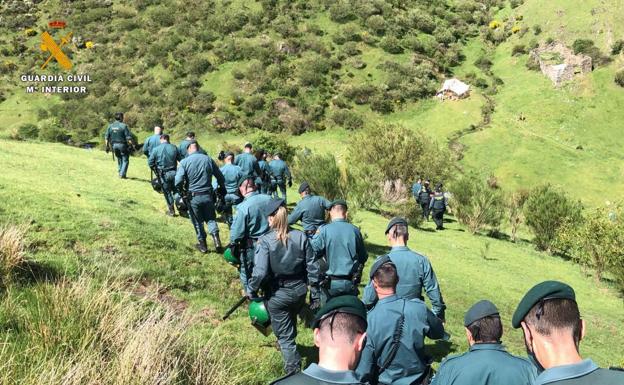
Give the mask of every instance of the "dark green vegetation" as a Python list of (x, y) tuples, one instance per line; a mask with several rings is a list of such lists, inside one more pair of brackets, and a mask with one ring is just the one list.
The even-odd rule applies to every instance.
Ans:
[[(132, 127), (147, 129), (159, 122), (172, 129), (183, 131), (187, 127), (207, 129), (219, 132), (254, 128), (298, 134), (311, 130), (322, 130), (336, 125), (352, 129), (362, 127), (354, 107), (366, 105), (379, 114), (391, 113), (408, 103), (434, 95), (441, 78), (462, 60), (461, 43), (478, 32), (478, 27), (488, 21), (499, 0), (467, 1), (451, 4), (445, 1), (412, 1), (404, 2), (347, 0), (335, 1), (241, 1), (167, 0), (111, 1), (89, 0), (77, 2), (62, 0), (42, 2), (29, 7), (20, 1), (4, 1), (2, 31), (12, 31), (0, 43), (6, 59), (2, 67), (5, 77), (15, 84), (14, 75), (33, 71), (48, 54), (37, 50), (38, 36), (14, 32), (32, 29), (35, 35), (44, 30), (49, 17), (63, 18), (80, 42), (68, 50), (78, 73), (89, 73), (94, 81), (88, 95), (63, 96), (63, 102), (41, 111), (39, 118), (57, 118), (74, 143), (84, 143), (98, 137), (102, 127), (116, 110), (126, 111), (127, 123)], [(93, 48), (86, 48), (86, 42), (94, 42)]]

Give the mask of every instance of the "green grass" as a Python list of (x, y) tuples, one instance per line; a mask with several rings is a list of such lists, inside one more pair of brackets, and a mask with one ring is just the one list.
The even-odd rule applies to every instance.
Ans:
[[(0, 175), (0, 199), (12, 203), (3, 206), (0, 212), (1, 222), (31, 223), (29, 258), (46, 270), (77, 277), (86, 270), (97, 278), (110, 277), (132, 281), (138, 280), (165, 288), (170, 296), (182, 301), (192, 314), (203, 315), (202, 322), (190, 332), (198, 343), (207, 340), (215, 330), (242, 355), (236, 359), (251, 359), (255, 364), (247, 369), (260, 384), (281, 375), (281, 357), (273, 347), (274, 337), (263, 337), (252, 329), (243, 310), (236, 313), (230, 321), (222, 322), (219, 317), (240, 295), (237, 273), (216, 254), (202, 255), (193, 250), (194, 232), (188, 220), (164, 216), (165, 204), (161, 196), (152, 191), (147, 181), (149, 173), (144, 158), (131, 158), (128, 180), (118, 180), (112, 159), (102, 151), (90, 151), (59, 145), (3, 141), (0, 159), (8, 170), (21, 170)], [(463, 313), (473, 303), (482, 298), (491, 299), (500, 307), (506, 327), (505, 342), (514, 353), (521, 354), (524, 350), (520, 333), (509, 328), (511, 314), (523, 293), (533, 284), (546, 279), (560, 279), (573, 285), (577, 291), (582, 314), (590, 327), (581, 351), (602, 365), (619, 364), (624, 353), (624, 335), (616, 332), (624, 320), (622, 300), (607, 283), (599, 283), (582, 272), (578, 265), (536, 252), (526, 240), (516, 244), (505, 241), (470, 235), (453, 221), (444, 233), (435, 233), (430, 223), (412, 235), (410, 245), (430, 257), (439, 279), (448, 308), (447, 327), (452, 335), (450, 351), (460, 352), (466, 349), (462, 324)], [(371, 255), (385, 252), (383, 230), (387, 220), (371, 213), (360, 211), (357, 220), (366, 236)], [(309, 362), (314, 353), (310, 330), (301, 330), (298, 340)], [(220, 223), (222, 239), (227, 239), (227, 228)], [(486, 259), (481, 256), (487, 242), (490, 246)], [(209, 148), (214, 143), (207, 140), (203, 144)], [(439, 346), (433, 350), (441, 359)], [(291, 201), (296, 194), (290, 189)], [(8, 331), (0, 330), (0, 337)]]

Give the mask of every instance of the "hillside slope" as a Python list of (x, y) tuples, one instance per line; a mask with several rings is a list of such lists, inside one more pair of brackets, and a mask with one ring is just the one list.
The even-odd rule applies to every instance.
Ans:
[[(0, 222), (30, 223), (30, 257), (49, 270), (73, 277), (85, 270), (96, 276), (109, 276), (142, 281), (148, 288), (160, 287), (167, 304), (202, 316), (202, 321), (192, 333), (197, 341), (204, 341), (214, 332), (240, 350), (237, 360), (253, 360), (254, 365), (242, 370), (252, 374), (259, 384), (281, 374), (280, 355), (273, 347), (273, 337), (264, 337), (254, 331), (243, 311), (239, 311), (228, 321), (222, 322), (219, 317), (239, 296), (239, 285), (235, 271), (216, 254), (201, 255), (193, 250), (194, 236), (190, 223), (182, 218), (165, 217), (163, 198), (150, 189), (145, 158), (131, 158), (128, 181), (117, 179), (112, 159), (101, 151), (91, 151), (59, 145), (17, 142), (0, 140), (0, 160), (10, 171), (0, 174), (0, 199), (7, 203), (0, 208)], [(411, 246), (429, 256), (437, 273), (448, 306), (447, 326), (452, 336), (450, 345), (429, 343), (437, 362), (445, 352), (460, 352), (467, 349), (462, 325), (463, 312), (473, 303), (482, 298), (489, 298), (499, 306), (506, 329), (504, 341), (514, 353), (524, 354), (521, 334), (509, 327), (511, 315), (522, 294), (536, 282), (547, 279), (564, 280), (575, 287), (583, 316), (590, 329), (580, 351), (603, 365), (621, 364), (624, 356), (624, 334), (617, 332), (624, 321), (622, 300), (607, 283), (597, 283), (581, 271), (578, 265), (534, 251), (533, 246), (524, 240), (516, 244), (505, 241), (470, 235), (451, 221), (446, 232), (434, 232), (430, 223), (422, 230), (414, 230), (410, 242)], [(371, 256), (386, 252), (383, 231), (387, 220), (371, 213), (360, 212), (357, 219), (367, 237), (367, 245)], [(310, 330), (302, 329), (299, 339), (300, 347), (307, 361), (315, 359)], [(227, 229), (220, 223), (222, 239), (227, 239)], [(16, 332), (2, 329), (0, 335)]]

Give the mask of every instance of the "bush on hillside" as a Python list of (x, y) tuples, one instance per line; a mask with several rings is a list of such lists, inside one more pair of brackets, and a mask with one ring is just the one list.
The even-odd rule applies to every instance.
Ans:
[(398, 54), (403, 52), (403, 48), (399, 39), (395, 36), (389, 35), (382, 38), (379, 45), (385, 51), (392, 54)]
[(484, 56), (480, 56), (474, 63), (475, 66), (485, 72), (488, 72), (491, 68), (493, 64), (491, 60)]
[(541, 67), (538, 59), (532, 55), (530, 55), (527, 60), (526, 65), (527, 69), (531, 70), (532, 71), (540, 71)]
[(37, 139), (39, 134), (39, 128), (35, 125), (30, 123), (26, 123), (19, 126), (16, 132), (14, 139), (20, 140)]
[(512, 242), (515, 242), (517, 238), (517, 232), (520, 226), (524, 219), (523, 212), (523, 208), (528, 198), (529, 194), (529, 190), (517, 190), (507, 195), (506, 201), (507, 215), (508, 220), (511, 228), (511, 233), (510, 237)]
[(587, 214), (580, 223), (568, 221), (562, 225), (558, 233), (556, 246), (567, 254), (571, 255), (575, 261), (594, 270), (598, 281), (602, 279), (605, 272), (612, 272), (620, 288), (624, 290), (624, 210), (615, 204), (610, 206), (596, 209)]
[(271, 154), (280, 153), (283, 160), (290, 162), (293, 158), (297, 150), (297, 148), (290, 145), (284, 134), (279, 134), (264, 132), (260, 132), (252, 138), (252, 143), (255, 148), (258, 149), (262, 148)]
[(624, 87), (624, 69), (622, 69), (616, 72), (614, 80), (616, 84), (622, 87)]
[(363, 118), (357, 112), (346, 109), (338, 109), (331, 114), (331, 119), (335, 124), (348, 130), (356, 130), (362, 128), (364, 124)]
[(429, 177), (435, 181), (449, 180), (454, 168), (451, 156), (446, 148), (439, 147), (437, 143), (422, 133), (399, 125), (387, 124), (373, 124), (359, 131), (350, 139), (347, 163), (349, 170), (351, 199), (357, 200), (361, 207), (378, 207), (382, 200), (382, 186), (387, 182), (401, 181), (405, 184), (409, 183), (426, 171)]
[(624, 49), (624, 40), (620, 39), (621, 40), (618, 40), (612, 45), (611, 52), (612, 55), (617, 55), (621, 53)]
[(370, 103), (371, 110), (378, 112), (382, 114), (388, 114), (394, 112), (394, 107), (393, 100), (386, 94), (377, 94), (371, 98)]
[(542, 27), (539, 25), (537, 24), (532, 27), (534, 35), (538, 35), (541, 34), (542, 30)]
[(592, 64), (595, 66), (603, 65), (609, 63), (610, 58), (606, 56), (602, 53), (598, 47), (596, 47), (594, 41), (590, 39), (578, 39), (573, 42), (572, 48), (575, 54), (584, 54), (590, 56), (592, 59)]
[(523, 44), (517, 44), (519, 45), (514, 45), (514, 47), (512, 49), (512, 56), (517, 56), (522, 55), (527, 53), (527, 50), (525, 45)]
[(339, 0), (332, 5), (329, 9), (330, 20), (340, 23), (345, 23), (355, 18), (355, 14), (353, 13), (353, 9), (349, 2), (344, 0)]
[(22, 226), (8, 225), (4, 225), (0, 227), (0, 289), (5, 289), (12, 283), (16, 269), (23, 267), (25, 260), (25, 240), (26, 228)]
[(342, 173), (333, 154), (313, 154), (310, 150), (306, 149), (296, 154), (292, 167), (293, 175), (296, 181), (300, 183), (304, 181), (308, 182), (313, 192), (330, 200), (341, 198), (347, 199), (349, 194), (345, 176)]
[(504, 209), (504, 204), (502, 193), (498, 189), (490, 187), (487, 181), (473, 174), (468, 174), (458, 179), (451, 185), (452, 201), (453, 211), (459, 222), (467, 226), (472, 234), (476, 233), (484, 229), (489, 226), (495, 229), (499, 226), (503, 217)]
[(68, 137), (64, 129), (59, 124), (57, 119), (53, 118), (42, 120), (38, 125), (39, 127), (39, 139), (43, 141), (52, 142), (61, 142), (66, 141)]
[(556, 189), (550, 185), (545, 185), (536, 188), (531, 191), (527, 200), (524, 206), (524, 215), (526, 219), (526, 223), (534, 235), (534, 242), (537, 248), (541, 250), (551, 251), (559, 230), (562, 225), (566, 223), (578, 223), (582, 218), (582, 206), (580, 202), (569, 199), (566, 194)]
[(420, 205), (413, 199), (405, 199), (391, 206), (389, 214), (394, 217), (397, 216), (405, 218), (408, 222), (409, 226), (416, 228), (420, 226), (424, 221), (422, 213), (422, 209)]

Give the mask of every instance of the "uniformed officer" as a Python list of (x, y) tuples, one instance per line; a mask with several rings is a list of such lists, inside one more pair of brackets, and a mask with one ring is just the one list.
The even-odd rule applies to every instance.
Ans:
[(198, 149), (197, 152), (201, 154), (207, 155), (207, 152), (203, 150), (199, 144), (197, 142), (195, 138), (195, 134), (193, 131), (189, 131), (186, 135), (185, 139), (181, 141), (181, 142), (178, 147), (179, 152), (181, 157), (184, 158), (188, 155), (188, 148), (191, 143), (195, 143), (196, 144)]
[(421, 186), (419, 191), (417, 200), (421, 206), (423, 218), (428, 221), (430, 212), (430, 204), (432, 192), (431, 192), (429, 180), (425, 180)]
[(419, 299), (407, 299), (398, 297), (395, 290), (398, 280), (397, 269), (388, 256), (384, 256), (376, 261), (371, 268), (370, 276), (379, 300), (373, 309), (369, 311), (367, 318), (368, 323), (366, 344), (362, 353), (356, 372), (360, 381), (382, 384), (426, 384), (431, 374), (430, 359), (425, 352), (425, 336), (434, 339), (443, 338), (445, 334), (442, 321), (428, 309), (425, 303)]
[(464, 323), (467, 339), (470, 347), (467, 353), (448, 357), (441, 364), (432, 381), (432, 385), (532, 385), (537, 373), (535, 368), (528, 360), (509, 354), (500, 341), (503, 334), (503, 329), (499, 312), (495, 305), (487, 300), (481, 300), (472, 306), (465, 314)]
[(325, 218), (326, 210), (329, 210), (332, 203), (323, 197), (312, 194), (309, 184), (304, 181), (298, 189), (301, 199), (297, 204), (293, 211), (288, 218), (289, 225), (292, 225), (301, 219), (303, 229), (307, 236), (311, 238), (316, 232), (319, 227), (325, 224)]
[(160, 139), (160, 145), (152, 149), (148, 161), (148, 165), (159, 177), (162, 184), (163, 193), (168, 207), (168, 216), (175, 216), (174, 204), (175, 180), (177, 166), (177, 162), (181, 160), (180, 155), (176, 146), (170, 143), (169, 135), (163, 134)]
[(413, 184), (411, 189), (412, 195), (417, 203), (420, 204), (418, 195), (419, 195), (422, 185), (422, 181), (421, 177), (418, 177), (416, 182)]
[(314, 324), (314, 343), (319, 349), (319, 360), (318, 364), (313, 363), (302, 372), (277, 380), (272, 384), (287, 385), (329, 385), (333, 384), (352, 385), (357, 385), (361, 384), (356, 377), (354, 370), (357, 364), (366, 339), (366, 310), (363, 304), (357, 297), (345, 295), (331, 299), (317, 314)]
[(142, 150), (144, 155), (149, 159), (152, 150), (161, 144), (161, 136), (163, 133), (163, 129), (159, 126), (154, 126), (154, 134), (145, 139)]
[(580, 384), (603, 385), (619, 385), (624, 384), (624, 371), (601, 369), (590, 359), (583, 359), (579, 352), (579, 345), (585, 334), (586, 328), (585, 320), (581, 319), (573, 288), (564, 283), (556, 281), (546, 281), (536, 285), (527, 292), (520, 302), (514, 313), (512, 320), (512, 326), (523, 330), (526, 349), (540, 373), (535, 381), (535, 385), (551, 384), (555, 385), (575, 385)]
[(235, 157), (234, 164), (242, 168), (243, 175), (248, 176), (254, 178), (262, 177), (262, 173), (259, 167), (258, 162), (256, 158), (252, 153), (252, 149), (253, 147), (251, 143), (245, 143), (243, 153), (239, 154)]
[[(244, 198), (242, 202), (238, 204), (237, 209), (230, 231), (230, 249), (237, 249), (241, 252), (239, 258), (241, 262), (239, 269), (241, 283), (244, 291), (249, 293), (248, 286), (248, 280), (253, 270), (255, 244), (258, 239), (270, 230), (268, 221), (262, 210), (271, 199), (268, 195), (259, 194), (256, 189), (254, 178), (244, 175), (242, 175), (238, 183), (239, 194)], [(234, 248), (233, 245), (238, 245), (238, 247)]]
[(262, 194), (269, 194), (270, 182), (270, 172), (268, 167), (267, 156), (267, 152), (263, 149), (257, 150), (255, 155), (258, 162), (258, 165), (262, 175), (257, 177), (256, 182), (258, 191)]
[(343, 200), (335, 200), (330, 206), (331, 223), (320, 227), (317, 234), (312, 238), (312, 246), (318, 258), (324, 257), (327, 266), (326, 271), (323, 271), (322, 296), (323, 301), (335, 296), (348, 294), (357, 295), (363, 267), (368, 257), (361, 232), (358, 228), (347, 221), (347, 202)]
[(222, 248), (219, 233), (219, 229), (215, 219), (216, 219), (213, 197), (212, 177), (215, 177), (219, 186), (218, 191), (219, 194), (225, 195), (224, 177), (213, 159), (199, 152), (197, 143), (191, 142), (188, 147), (188, 153), (187, 157), (181, 160), (175, 178), (175, 185), (182, 196), (185, 189), (190, 201), (189, 214), (191, 221), (194, 225), (198, 240), (198, 244), (196, 246), (200, 252), (207, 253), (206, 236), (204, 221), (208, 226), (208, 230), (212, 237), (217, 252), (220, 252)]
[[(387, 255), (396, 267), (399, 275), (400, 280), (396, 288), (397, 297), (410, 299), (417, 298), (423, 300), (422, 291), (424, 289), (431, 303), (433, 313), (438, 317), (443, 320), (445, 319), (445, 312), (446, 306), (443, 299), (438, 281), (435, 273), (428, 258), (407, 248), (407, 243), (409, 239), (408, 223), (404, 218), (396, 217), (390, 220), (386, 228), (385, 233), (391, 249)], [(377, 300), (377, 296), (372, 283), (370, 281), (364, 289), (363, 302), (368, 306), (373, 305)]]
[(279, 197), (277, 191), (279, 187), (281, 198), (287, 201), (286, 194), (286, 183), (288, 183), (288, 187), (292, 187), (292, 177), (289, 169), (285, 161), (281, 159), (281, 154), (277, 152), (274, 156), (272, 161), (268, 163), (268, 167), (270, 171), (271, 177), (272, 190), (275, 198)]
[(108, 126), (105, 136), (107, 152), (111, 146), (118, 163), (118, 171), (120, 179), (121, 178), (125, 180), (129, 163), (130, 148), (132, 147), (132, 135), (127, 125), (123, 121), (124, 117), (122, 112), (115, 113), (115, 121)]
[(240, 203), (242, 199), (238, 192), (238, 184), (242, 174), (240, 167), (233, 164), (234, 154), (231, 152), (225, 152), (224, 164), (220, 169), (224, 177), (226, 190), (225, 201), (225, 211), (224, 209), (225, 220), (230, 228), (233, 220), (233, 212), (232, 208)]
[(263, 212), (267, 217), (271, 231), (260, 237), (256, 245), (252, 277), (249, 281), (249, 298), (255, 298), (259, 289), (263, 288), (265, 300), (267, 300), (267, 309), (270, 315), (272, 329), (277, 338), (284, 362), (284, 369), (286, 373), (300, 372), (301, 368), (301, 357), (297, 351), (295, 341), (297, 334), (297, 315), (304, 306), (308, 283), (314, 293), (311, 297), (313, 302), (320, 303), (318, 289), (319, 271), (310, 243), (304, 233), (298, 230), (289, 230), (287, 219), (287, 210), (282, 199), (269, 201), (263, 208)]
[(443, 230), (443, 217), (447, 207), (447, 198), (442, 190), (442, 185), (438, 184), (435, 189), (435, 192), (430, 202), (429, 206), (432, 212), (432, 216), (434, 221), (436, 225), (436, 230)]

